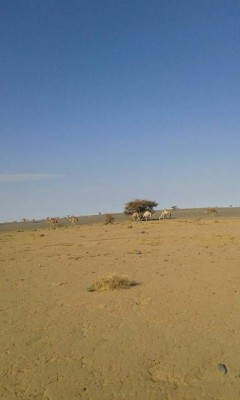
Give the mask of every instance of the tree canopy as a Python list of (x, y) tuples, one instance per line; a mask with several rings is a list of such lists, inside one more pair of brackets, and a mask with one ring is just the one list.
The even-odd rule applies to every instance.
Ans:
[(158, 206), (158, 203), (154, 201), (148, 200), (143, 200), (137, 199), (128, 202), (125, 204), (125, 208), (124, 210), (125, 214), (130, 215), (134, 213), (134, 212), (143, 213), (146, 211), (154, 212), (153, 208)]

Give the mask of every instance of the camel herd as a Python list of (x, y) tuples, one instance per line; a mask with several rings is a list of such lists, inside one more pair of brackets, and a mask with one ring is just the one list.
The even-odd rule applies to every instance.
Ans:
[(206, 211), (207, 214), (209, 215), (218, 216), (217, 208), (207, 208)]
[[(134, 221), (141, 221), (145, 220), (146, 221), (150, 221), (152, 220), (153, 212), (149, 211), (146, 211), (142, 213), (140, 212), (133, 212), (130, 218)], [(158, 219), (160, 220), (165, 219), (171, 218), (172, 214), (170, 209), (166, 209), (161, 212), (161, 213)], [(47, 218), (46, 221), (52, 228), (59, 226), (59, 220), (56, 218)], [(205, 212), (207, 214), (213, 216), (217, 216), (219, 215), (216, 207), (214, 208), (207, 208)], [(67, 218), (73, 228), (76, 225), (79, 220), (77, 216), (72, 216)]]
[[(145, 220), (145, 221), (152, 220), (153, 212), (149, 211), (145, 211), (144, 213), (136, 212), (135, 211), (132, 215), (132, 220), (138, 221)], [(171, 218), (171, 211), (169, 209), (165, 209), (161, 214), (159, 217), (159, 220), (164, 219)]]
[[(132, 220), (139, 221), (141, 221), (146, 220), (144, 221), (152, 220), (153, 212), (149, 211), (147, 211), (143, 213), (137, 212), (133, 212), (132, 216)], [(158, 219), (160, 220), (165, 219), (171, 218), (172, 214), (170, 209), (166, 209), (162, 211)], [(205, 213), (211, 216), (217, 216), (219, 215), (216, 207), (212, 208), (207, 208), (205, 211)]]
[[(47, 218), (46, 222), (53, 228), (54, 228), (59, 225), (59, 220), (56, 218)], [(68, 219), (68, 220), (71, 224), (71, 226), (73, 226), (78, 222), (78, 218), (76, 216), (72, 216), (66, 219)]]
[[(139, 220), (139, 221), (143, 220), (147, 221), (152, 220), (153, 212), (149, 211), (145, 211), (144, 213), (134, 212), (131, 217), (133, 221), (134, 219), (135, 221)], [(59, 226), (59, 220), (56, 218), (47, 218), (46, 221), (52, 228)], [(161, 214), (159, 218), (159, 220), (162, 219), (170, 218), (171, 216), (171, 211), (167, 209), (165, 209)], [(75, 226), (78, 221), (78, 219), (76, 216), (72, 216), (67, 218), (70, 223), (72, 227)]]

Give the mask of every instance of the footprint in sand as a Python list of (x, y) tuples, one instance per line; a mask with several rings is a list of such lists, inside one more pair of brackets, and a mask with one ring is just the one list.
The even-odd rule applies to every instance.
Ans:
[(148, 370), (151, 376), (151, 379), (155, 382), (161, 382), (169, 384), (175, 387), (176, 388), (184, 384), (186, 380), (186, 376), (179, 372), (174, 371), (174, 369), (168, 366), (164, 366), (159, 362), (154, 365)]

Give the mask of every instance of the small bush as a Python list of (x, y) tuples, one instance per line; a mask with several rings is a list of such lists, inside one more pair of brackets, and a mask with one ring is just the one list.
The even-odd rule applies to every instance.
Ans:
[(95, 283), (91, 285), (88, 289), (89, 292), (100, 291), (110, 291), (123, 289), (127, 289), (131, 287), (136, 285), (136, 282), (132, 281), (130, 281), (128, 277), (116, 274), (113, 274), (108, 276), (104, 276), (98, 279)]
[(139, 250), (131, 250), (133, 251), (129, 251), (128, 255), (129, 254), (141, 255), (143, 253)]
[(104, 223), (105, 225), (109, 224), (113, 224), (115, 219), (112, 214), (106, 214), (104, 217)]

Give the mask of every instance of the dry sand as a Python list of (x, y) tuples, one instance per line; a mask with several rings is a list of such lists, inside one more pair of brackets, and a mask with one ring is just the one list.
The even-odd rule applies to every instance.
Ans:
[[(167, 221), (137, 222), (124, 221), (111, 225), (96, 224), (32, 231), (0, 233), (1, 303), (1, 357), (0, 398), (7, 400), (101, 400), (123, 399), (136, 400), (240, 400), (240, 218), (175, 219)], [(88, 292), (87, 287), (96, 281), (98, 277), (114, 272), (127, 275), (140, 284), (129, 289), (105, 292)]]

